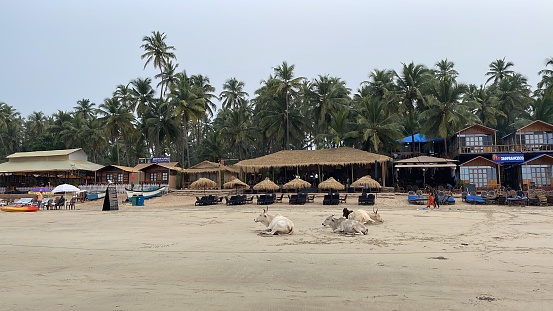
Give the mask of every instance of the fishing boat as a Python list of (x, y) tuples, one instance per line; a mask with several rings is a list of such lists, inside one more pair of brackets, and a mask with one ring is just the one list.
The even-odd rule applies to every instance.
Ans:
[(86, 199), (89, 201), (100, 199), (105, 197), (105, 191), (95, 191), (86, 194)]
[(134, 196), (143, 196), (145, 200), (154, 197), (159, 196), (167, 192), (167, 188), (166, 186), (158, 187), (160, 186), (155, 186), (153, 187), (145, 188), (141, 190), (136, 189), (131, 189), (125, 188), (127, 194), (127, 198), (130, 198)]
[(37, 205), (28, 205), (26, 206), (1, 206), (0, 209), (1, 210), (5, 212), (37, 212), (39, 208), (38, 207)]

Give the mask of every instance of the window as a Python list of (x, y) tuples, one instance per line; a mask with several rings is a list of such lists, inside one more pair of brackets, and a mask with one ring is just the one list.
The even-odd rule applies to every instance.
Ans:
[(525, 145), (530, 148), (535, 149), (539, 149), (539, 147), (545, 143), (545, 140), (544, 133), (538, 132), (532, 132), (528, 133), (522, 133), (521, 144)]
[(108, 173), (107, 175), (106, 173), (106, 182), (109, 182), (110, 180), (113, 181), (113, 175), (112, 173)]
[(162, 175), (162, 181), (168, 181), (168, 174), (167, 172), (163, 172)]
[(466, 167), (461, 167), (460, 172), (460, 176), (461, 180), (468, 181), (472, 184), (474, 184), (478, 187), (488, 187), (488, 180), (497, 180), (496, 168), (487, 166), (464, 166)]
[(522, 179), (532, 180), (536, 186), (551, 186), (551, 180), (553, 177), (553, 171), (551, 165), (522, 165)]
[(468, 153), (480, 153), (484, 152), (483, 146), (489, 146), (493, 145), (492, 136), (484, 134), (462, 134), (460, 142), (463, 148), (463, 152)]
[(117, 179), (118, 183), (122, 183), (123, 181), (123, 174), (121, 173), (119, 173), (117, 177)]
[(155, 172), (151, 173), (150, 174), (150, 181), (154, 182), (157, 181), (157, 173)]

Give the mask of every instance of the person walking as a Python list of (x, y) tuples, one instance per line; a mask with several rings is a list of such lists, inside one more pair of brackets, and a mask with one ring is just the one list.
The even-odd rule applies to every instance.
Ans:
[(42, 202), (44, 197), (43, 196), (43, 191), (40, 191), (37, 195), (37, 203), (39, 210), (42, 206)]

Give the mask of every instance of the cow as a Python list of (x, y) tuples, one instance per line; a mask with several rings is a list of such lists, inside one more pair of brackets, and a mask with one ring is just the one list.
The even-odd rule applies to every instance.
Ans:
[(268, 206), (258, 217), (253, 220), (256, 222), (260, 222), (264, 224), (268, 228), (262, 233), (269, 235), (288, 234), (292, 234), (294, 230), (294, 226), (293, 222), (289, 219), (279, 214), (273, 215), (268, 214)]
[(380, 214), (378, 214), (378, 208), (375, 210), (373, 206), (373, 213), (369, 213), (364, 210), (361, 209), (353, 211), (349, 210), (346, 208), (343, 209), (343, 217), (350, 219), (354, 219), (364, 224), (370, 224), (381, 223), (383, 222), (382, 218)]
[(358, 221), (351, 219), (347, 219), (343, 217), (339, 218), (334, 218), (334, 215), (330, 215), (332, 216), (327, 217), (322, 224), (324, 226), (331, 226), (334, 232), (338, 232), (346, 234), (351, 233), (353, 236), (357, 233), (361, 233), (364, 235), (368, 235), (368, 230), (363, 224)]

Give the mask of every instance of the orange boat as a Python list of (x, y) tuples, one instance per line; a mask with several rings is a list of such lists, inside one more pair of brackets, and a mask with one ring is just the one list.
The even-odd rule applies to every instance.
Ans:
[(38, 210), (38, 206), (2, 206), (0, 209), (1, 210), (5, 212), (37, 212)]

